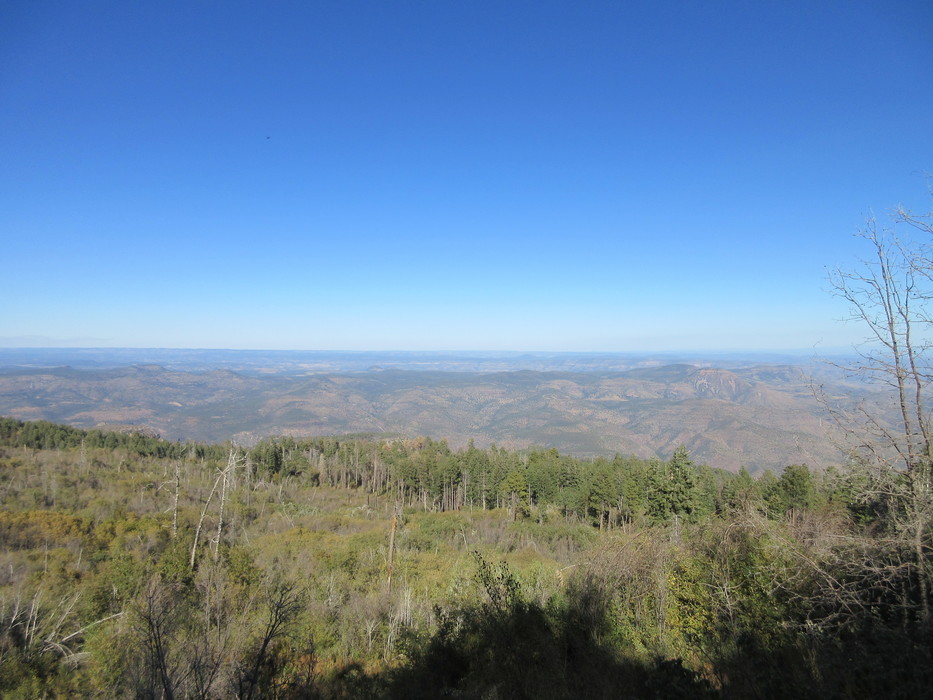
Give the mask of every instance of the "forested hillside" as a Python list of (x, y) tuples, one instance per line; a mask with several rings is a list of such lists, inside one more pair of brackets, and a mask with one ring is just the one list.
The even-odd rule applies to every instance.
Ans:
[(930, 638), (928, 533), (903, 526), (927, 504), (905, 497), (897, 479), (858, 466), (815, 472), (800, 464), (755, 478), (697, 465), (683, 448), (663, 459), (579, 459), (554, 450), (450, 449), (446, 441), (359, 438), (268, 439), (252, 447), (172, 443), (146, 435), (80, 430), (50, 423), (1, 419), (0, 426), (0, 691), (6, 697), (322, 698), (499, 697), (861, 697), (922, 696), (933, 679)]

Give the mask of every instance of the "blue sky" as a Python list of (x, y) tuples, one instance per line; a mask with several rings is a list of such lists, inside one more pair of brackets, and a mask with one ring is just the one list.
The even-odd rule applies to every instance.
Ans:
[(644, 351), (836, 348), (861, 338), (860, 328), (836, 322), (846, 310), (826, 292), (826, 267), (852, 265), (861, 251), (852, 234), (870, 209), (881, 215), (899, 202), (921, 212), (932, 208), (924, 172), (933, 171), (933, 5), (927, 2), (467, 2), (205, 2), (8, 2), (0, 5), (0, 234), (5, 263), (0, 282), (0, 344), (204, 348)]

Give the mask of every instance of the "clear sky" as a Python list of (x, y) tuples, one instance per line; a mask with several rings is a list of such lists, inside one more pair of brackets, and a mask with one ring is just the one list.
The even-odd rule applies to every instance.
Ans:
[(852, 234), (870, 209), (881, 215), (899, 202), (922, 212), (933, 208), (923, 173), (933, 170), (933, 4), (926, 0), (861, 2), (597, 2), (426, 0), (266, 2), (54, 2), (10, 0), (0, 7), (0, 346), (44, 345), (288, 349), (426, 349), (615, 351), (840, 347), (862, 336), (858, 328), (838, 323), (845, 310), (826, 293), (826, 267), (851, 265), (861, 251)]

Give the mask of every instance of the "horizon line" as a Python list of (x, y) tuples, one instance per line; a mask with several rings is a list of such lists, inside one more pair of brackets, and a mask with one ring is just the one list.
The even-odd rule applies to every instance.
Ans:
[(794, 355), (828, 353), (855, 353), (854, 347), (794, 348), (720, 348), (704, 349), (700, 348), (635, 350), (557, 350), (535, 349), (471, 349), (467, 348), (449, 349), (395, 349), (391, 348), (361, 349), (255, 348), (159, 346), (12, 346), (0, 345), (0, 351), (131, 351), (230, 352), (302, 353), (369, 354), (387, 353), (404, 354), (430, 354), (434, 355), (463, 353), (467, 354), (516, 355), (525, 354), (548, 355), (671, 355), (688, 354), (692, 355), (757, 354), (785, 354)]

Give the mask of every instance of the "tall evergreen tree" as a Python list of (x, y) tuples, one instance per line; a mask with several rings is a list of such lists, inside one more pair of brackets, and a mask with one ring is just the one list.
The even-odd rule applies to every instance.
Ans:
[(650, 490), (647, 496), (647, 509), (649, 517), (656, 522), (666, 522), (674, 518), (685, 520), (691, 520), (697, 508), (696, 477), (696, 470), (685, 446), (680, 446), (675, 451), (671, 459), (667, 463), (656, 462), (652, 469), (649, 481)]

